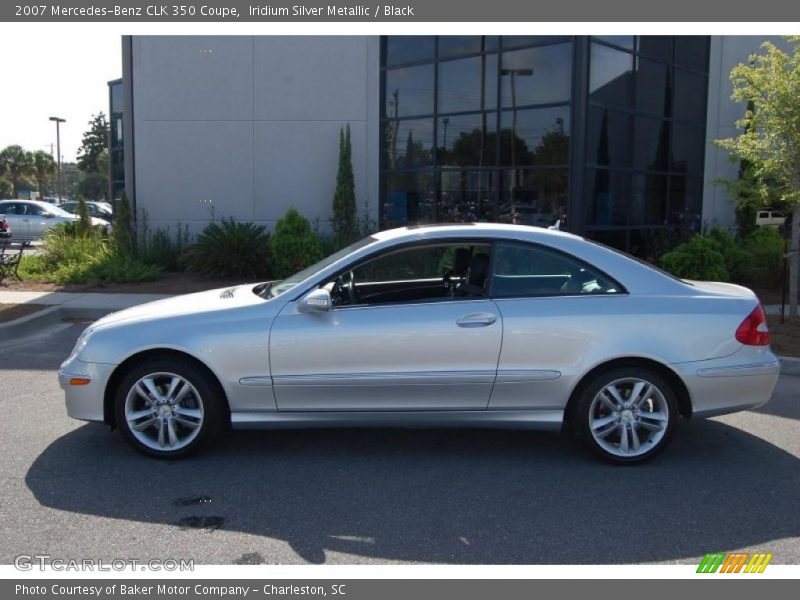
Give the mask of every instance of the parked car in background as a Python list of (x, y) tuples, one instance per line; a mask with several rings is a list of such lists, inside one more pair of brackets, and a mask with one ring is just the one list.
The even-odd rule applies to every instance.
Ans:
[(786, 221), (786, 217), (784, 213), (770, 208), (764, 208), (766, 209), (759, 210), (756, 216), (756, 225), (761, 226), (772, 227), (777, 229), (783, 227)]
[(0, 214), (0, 240), (9, 240), (12, 236), (12, 232), (9, 224), (4, 214)]
[(499, 427), (558, 430), (566, 424), (589, 449), (611, 461), (631, 464), (652, 457), (667, 445), (680, 418), (701, 418), (754, 408), (768, 401), (781, 369), (770, 347), (764, 311), (753, 291), (733, 284), (682, 281), (618, 252), (567, 233), (519, 225), (463, 224), (450, 226), (416, 226), (375, 233), (283, 281), (238, 286), (161, 300), (108, 315), (87, 328), (58, 372), (70, 417), (114, 425), (135, 449), (155, 457), (176, 458), (198, 449), (228, 425), (238, 428), (397, 426)]
[[(30, 241), (42, 239), (51, 228), (60, 223), (75, 222), (79, 217), (44, 201), (20, 200), (0, 200), (0, 214), (4, 215), (13, 231), (14, 241)], [(111, 224), (105, 220), (91, 217), (93, 226), (101, 227), (108, 232), (111, 228)]]
[[(109, 203), (96, 201), (85, 201), (90, 216), (98, 218), (109, 222), (113, 221), (113, 209)], [(62, 203), (59, 207), (68, 212), (77, 215), (78, 213), (79, 201), (70, 200)]]

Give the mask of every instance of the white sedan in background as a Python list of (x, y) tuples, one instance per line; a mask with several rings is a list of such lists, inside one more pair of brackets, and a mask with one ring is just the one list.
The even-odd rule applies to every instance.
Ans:
[(407, 227), (375, 234), (282, 281), (237, 286), (158, 301), (111, 314), (88, 327), (58, 372), (70, 417), (115, 425), (134, 448), (151, 456), (173, 458), (195, 452), (229, 424), (236, 428), (395, 426), (501, 427), (557, 430), (567, 425), (590, 450), (613, 462), (635, 463), (652, 457), (668, 444), (679, 418), (699, 418), (750, 409), (768, 401), (779, 376), (779, 362), (770, 349), (764, 311), (752, 291), (732, 284), (681, 281), (621, 253), (570, 234), (533, 227), (492, 224)]
[[(80, 218), (48, 202), (29, 200), (10, 200), (0, 200), (0, 215), (4, 215), (12, 231), (14, 241), (30, 241), (42, 239), (51, 228), (60, 223), (74, 222)], [(92, 226), (102, 227), (105, 231), (110, 231), (111, 226), (109, 222), (95, 217), (91, 217)]]

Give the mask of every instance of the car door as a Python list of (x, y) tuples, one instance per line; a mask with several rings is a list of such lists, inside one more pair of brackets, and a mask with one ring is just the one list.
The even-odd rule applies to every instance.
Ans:
[(8, 202), (0, 205), (0, 213), (5, 215), (10, 228), (13, 240), (21, 240), (30, 239), (30, 231), (29, 220), (24, 214), (24, 208), (22, 203), (16, 202)]
[(53, 223), (51, 218), (45, 217), (46, 212), (41, 206), (31, 203), (25, 203), (24, 208), (28, 226), (29, 236), (34, 239), (39, 239), (43, 238), (49, 228)]
[[(273, 387), (279, 411), (333, 411), (482, 410), (486, 408), (494, 381), (502, 336), (502, 320), (495, 304), (482, 294), (482, 289), (487, 277), (476, 277), (467, 292), (467, 275), (444, 278), (444, 272), (450, 268), (446, 261), (454, 255), (449, 243), (448, 248), (434, 247), (426, 258), (424, 249), (413, 248), (377, 258), (346, 273), (337, 281), (322, 282), (322, 287), (332, 290), (335, 304), (329, 311), (302, 313), (297, 299), (288, 303), (275, 320), (270, 335), (270, 358)], [(366, 298), (349, 298), (345, 288), (354, 289)]]
[(488, 408), (499, 410), (517, 409), (555, 411), (560, 414), (575, 383), (599, 345), (614, 336), (620, 317), (629, 318), (624, 309), (624, 301), (627, 295), (622, 287), (610, 277), (577, 258), (550, 247), (531, 243), (500, 241), (495, 245), (490, 293), (503, 318), (504, 334), (496, 381)]

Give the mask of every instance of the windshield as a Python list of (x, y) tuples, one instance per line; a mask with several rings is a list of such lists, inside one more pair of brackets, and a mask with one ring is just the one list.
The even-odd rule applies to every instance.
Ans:
[(324, 269), (353, 252), (370, 244), (378, 240), (376, 238), (369, 236), (342, 249), (314, 264), (283, 280), (273, 282), (263, 287), (259, 286), (255, 291), (261, 296), (265, 298), (273, 298), (291, 289), (301, 282), (315, 273)]

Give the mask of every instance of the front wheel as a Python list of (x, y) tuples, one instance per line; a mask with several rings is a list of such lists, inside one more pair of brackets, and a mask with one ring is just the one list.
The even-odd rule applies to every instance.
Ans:
[(571, 410), (570, 420), (577, 435), (585, 446), (608, 461), (616, 463), (637, 463), (650, 459), (667, 446), (673, 434), (678, 413), (676, 396), (670, 385), (657, 373), (649, 369), (620, 367), (598, 374), (581, 390)]
[(201, 369), (191, 362), (175, 357), (154, 358), (146, 360), (134, 367), (123, 376), (115, 396), (115, 411), (116, 423), (126, 441), (139, 451), (150, 456), (162, 458), (179, 458), (193, 453), (214, 439), (222, 427), (226, 415), (224, 400), (218, 384)]

